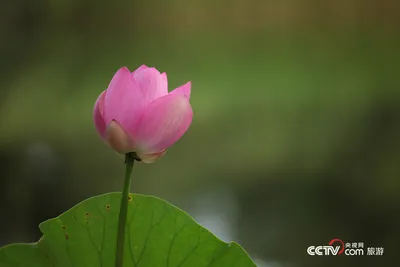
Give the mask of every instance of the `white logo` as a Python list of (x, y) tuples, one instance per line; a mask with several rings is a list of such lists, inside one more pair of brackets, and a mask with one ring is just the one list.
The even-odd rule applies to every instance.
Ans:
[[(328, 245), (316, 246), (309, 246), (307, 249), (307, 253), (312, 256), (327, 256), (332, 255), (334, 256), (343, 254), (347, 256), (364, 256), (364, 243), (362, 242), (345, 243), (340, 239), (336, 238), (329, 241)], [(379, 255), (379, 256), (383, 255), (384, 249), (383, 247), (368, 247), (366, 251), (367, 251), (366, 255)]]

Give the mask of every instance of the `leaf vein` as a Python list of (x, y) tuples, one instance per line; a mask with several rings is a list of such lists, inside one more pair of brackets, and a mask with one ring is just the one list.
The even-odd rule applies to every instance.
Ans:
[[(189, 224), (185, 224), (181, 229), (175, 232), (173, 237), (170, 243), (167, 254), (166, 266), (169, 267), (170, 265), (170, 257), (173, 245), (174, 245), (176, 239), (179, 235), (188, 225)], [(176, 226), (179, 216), (176, 216), (175, 219), (174, 226)]]
[[(155, 227), (159, 225), (165, 216), (167, 212), (166, 212), (164, 208), (164, 212), (160, 218), (157, 223), (153, 224), (152, 225), (149, 229), (149, 230), (146, 235), (145, 242), (144, 246), (138, 258), (137, 262), (137, 266), (139, 266), (139, 264), (142, 259), (142, 257), (147, 248), (148, 241), (151, 233)], [(155, 214), (155, 212), (160, 205), (159, 205), (153, 210), (152, 215), (151, 222), (155, 221), (154, 220)]]
[(178, 267), (182, 266), (195, 251), (196, 251), (200, 244), (200, 236), (199, 236), (196, 244), (190, 252), (189, 250), (189, 252), (185, 257), (176, 267)]
[(139, 206), (138, 202), (132, 214), (130, 219), (127, 224), (128, 224), (128, 236), (129, 250), (131, 255), (132, 261), (135, 267), (137, 266), (137, 265), (134, 254), (132, 246), (131, 235), (132, 237), (131, 230), (131, 224), (134, 219), (134, 218)]

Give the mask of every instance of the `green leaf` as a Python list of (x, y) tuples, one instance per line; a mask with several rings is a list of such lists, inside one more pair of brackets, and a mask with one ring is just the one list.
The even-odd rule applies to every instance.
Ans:
[[(124, 266), (129, 267), (216, 267), (252, 267), (256, 266), (242, 248), (236, 243), (226, 243), (220, 240), (207, 230), (195, 222), (191, 217), (181, 210), (161, 199), (150, 196), (131, 194), (129, 198), (129, 210), (125, 241)], [(43, 267), (114, 267), (117, 225), (121, 193), (110, 193), (85, 200), (58, 217), (41, 223), (39, 227), (43, 234), (42, 238), (36, 243), (30, 244), (14, 244), (6, 246), (0, 249), (0, 267)]]

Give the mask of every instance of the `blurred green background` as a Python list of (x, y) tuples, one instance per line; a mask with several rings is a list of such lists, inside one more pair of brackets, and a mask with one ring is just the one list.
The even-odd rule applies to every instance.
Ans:
[[(134, 171), (132, 192), (162, 197), (183, 209), (225, 241), (235, 240), (245, 248), (261, 267), (298, 266), (396, 266), (400, 235), (400, 60), (400, 5), (395, 1), (352, 0), (348, 1), (291, 0), (275, 1), (252, 0), (188, 1), (121, 1), (74, 0), (70, 1), (18, 0), (0, 3), (0, 85), (0, 244), (36, 241), (40, 236), (37, 224), (59, 214), (78, 202), (93, 195), (122, 189), (123, 159), (108, 148), (97, 136), (92, 121), (92, 109), (98, 94), (105, 89), (115, 72), (124, 64), (133, 70), (144, 63), (168, 74), (170, 90), (190, 80), (193, 84), (191, 101), (195, 116), (190, 130), (162, 159), (151, 165), (137, 164)], [(326, 245), (333, 237), (348, 242), (364, 242), (365, 247), (384, 247), (384, 256), (311, 257), (305, 252), (308, 246)]]

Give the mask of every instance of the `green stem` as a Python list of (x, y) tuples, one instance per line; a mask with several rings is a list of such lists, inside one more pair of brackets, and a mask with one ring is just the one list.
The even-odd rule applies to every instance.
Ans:
[(124, 185), (121, 199), (119, 217), (118, 228), (117, 239), (116, 254), (115, 263), (115, 267), (123, 267), (123, 258), (125, 238), (125, 232), (126, 224), (128, 209), (128, 197), (130, 189), (131, 179), (131, 175), (135, 158), (135, 156), (132, 152), (125, 155), (125, 159), (126, 167)]

